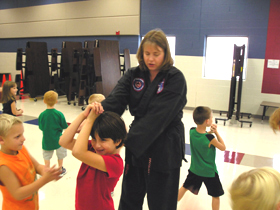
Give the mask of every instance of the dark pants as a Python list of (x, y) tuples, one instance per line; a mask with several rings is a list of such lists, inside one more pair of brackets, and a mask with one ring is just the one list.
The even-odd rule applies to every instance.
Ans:
[(122, 192), (119, 206), (119, 210), (142, 210), (143, 201), (147, 192), (147, 198), (149, 210), (176, 210), (177, 208), (178, 186), (179, 184), (180, 168), (166, 171), (162, 172), (155, 171), (138, 167), (134, 167), (131, 165), (126, 164), (123, 175)]

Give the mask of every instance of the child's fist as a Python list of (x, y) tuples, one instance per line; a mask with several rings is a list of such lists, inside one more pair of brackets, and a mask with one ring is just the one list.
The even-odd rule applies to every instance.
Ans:
[(211, 133), (215, 133), (217, 129), (217, 125), (216, 124), (212, 124), (210, 128)]

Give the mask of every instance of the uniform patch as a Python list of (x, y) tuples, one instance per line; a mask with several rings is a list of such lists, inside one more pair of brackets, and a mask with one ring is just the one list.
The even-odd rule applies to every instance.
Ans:
[(143, 89), (145, 84), (143, 79), (139, 78), (135, 78), (133, 81), (132, 85), (134, 90), (138, 92), (142, 90)]
[(158, 85), (157, 95), (158, 93), (159, 95), (160, 91), (161, 93), (164, 88), (164, 84), (165, 80), (163, 79)]

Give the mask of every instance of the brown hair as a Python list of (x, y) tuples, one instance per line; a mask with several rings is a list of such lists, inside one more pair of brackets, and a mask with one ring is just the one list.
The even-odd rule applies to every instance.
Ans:
[(117, 149), (121, 147), (125, 142), (127, 137), (127, 132), (125, 124), (123, 119), (117, 114), (113, 112), (107, 111), (104, 112), (98, 116), (94, 122), (91, 132), (92, 139), (93, 138), (95, 138), (95, 134), (99, 134), (98, 135), (101, 139), (104, 138), (110, 138), (116, 143), (120, 142), (120, 144), (116, 147)]
[(143, 48), (146, 43), (154, 44), (159, 47), (163, 49), (165, 56), (164, 55), (164, 60), (160, 68), (161, 71), (168, 70), (173, 64), (173, 60), (171, 56), (169, 45), (165, 34), (161, 29), (156, 29), (149, 31), (144, 37), (144, 39), (142, 40), (138, 49), (136, 57), (137, 57), (140, 69), (143, 70), (148, 70), (147, 66), (145, 64), (143, 56)]
[(203, 124), (205, 120), (210, 119), (211, 113), (212, 112), (210, 108), (208, 107), (202, 106), (198, 106), (198, 108), (197, 106), (193, 112), (193, 118), (195, 123), (199, 125)]
[(15, 100), (14, 96), (11, 94), (10, 89), (18, 85), (14, 82), (10, 81), (6, 81), (3, 86), (2, 91), (1, 103), (6, 103), (11, 100)]
[(55, 106), (53, 105), (57, 102), (58, 96), (58, 94), (54, 91), (47, 91), (44, 95), (44, 101), (47, 105), (51, 106)]

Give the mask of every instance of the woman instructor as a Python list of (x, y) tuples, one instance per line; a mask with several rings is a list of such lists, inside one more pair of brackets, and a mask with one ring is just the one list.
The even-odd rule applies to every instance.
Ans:
[(122, 115), (128, 104), (129, 110), (134, 119), (130, 127), (126, 143), (125, 164), (122, 187), (122, 192), (119, 206), (119, 210), (141, 210), (146, 193), (147, 195), (148, 205), (150, 210), (175, 210), (177, 207), (177, 200), (180, 170), (181, 164), (185, 154), (185, 149), (184, 126), (181, 120), (183, 113), (182, 109), (185, 107), (187, 101), (186, 96), (187, 88), (185, 78), (181, 71), (174, 67), (167, 39), (163, 31), (156, 29), (148, 32), (142, 41), (138, 50), (137, 55), (139, 66), (129, 69), (121, 79), (107, 98), (101, 103), (105, 111), (113, 111)]

